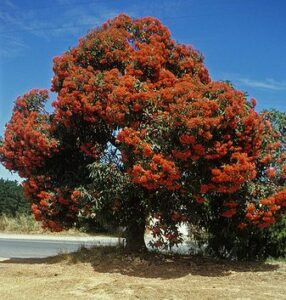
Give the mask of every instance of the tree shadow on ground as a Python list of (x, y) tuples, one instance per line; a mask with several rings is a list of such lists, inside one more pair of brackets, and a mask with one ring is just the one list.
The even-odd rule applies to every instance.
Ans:
[(205, 257), (191, 256), (165, 255), (156, 253), (132, 254), (125, 253), (122, 249), (118, 249), (113, 247), (100, 247), (89, 249), (83, 248), (76, 252), (60, 254), (56, 256), (45, 258), (12, 258), (8, 260), (0, 262), (7, 264), (51, 264), (64, 263), (68, 264), (89, 263), (95, 272), (104, 273), (116, 273), (124, 275), (145, 278), (152, 278), (171, 279), (183, 277), (189, 275), (194, 275), (212, 277), (217, 277), (228, 276), (234, 273), (251, 272), (270, 272), (280, 269), (279, 264), (273, 264), (262, 262), (238, 262), (223, 260), (217, 260)]

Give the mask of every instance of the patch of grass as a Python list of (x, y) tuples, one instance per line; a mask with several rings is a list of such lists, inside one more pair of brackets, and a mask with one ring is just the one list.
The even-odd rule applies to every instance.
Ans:
[(11, 217), (4, 215), (0, 215), (0, 232), (8, 233), (31, 234), (42, 234), (65, 235), (75, 235), (88, 236), (89, 234), (82, 232), (79, 230), (74, 228), (57, 233), (53, 233), (48, 230), (43, 229), (41, 225), (41, 222), (38, 222), (35, 220), (33, 215), (21, 214), (19, 214), (15, 217)]
[(255, 272), (274, 271), (279, 263), (286, 262), (286, 259), (274, 259), (270, 261), (249, 261), (245, 262), (239, 261), (231, 261), (223, 259), (217, 259), (209, 257), (205, 257), (194, 255), (183, 255), (171, 253), (164, 253), (149, 251), (138, 253), (130, 253), (122, 246), (115, 247), (109, 246), (105, 247), (97, 246), (90, 248), (86, 248), (83, 246), (78, 251), (71, 253), (60, 253), (56, 256), (43, 259), (43, 261), (53, 264), (53, 263), (64, 262), (71, 264), (89, 263), (98, 269), (100, 265), (105, 270), (114, 271), (112, 270), (120, 268), (125, 269), (128, 265), (136, 273), (142, 266), (142, 271), (147, 266), (165, 266), (177, 268), (184, 273), (191, 265), (193, 271), (197, 269), (198, 274), (211, 276), (212, 272), (215, 277), (216, 275), (224, 276), (231, 271)]
[(51, 263), (56, 263), (61, 261), (69, 264), (88, 263), (94, 263), (102, 261), (111, 261), (121, 259), (119, 260), (124, 260), (127, 256), (131, 257), (135, 257), (135, 255), (130, 255), (125, 252), (123, 247), (105, 246), (107, 247), (97, 246), (91, 248), (87, 248), (83, 246), (75, 252), (59, 252), (58, 256), (49, 257), (42, 260)]
[(271, 257), (267, 259), (266, 262), (271, 263), (282, 263), (286, 264), (286, 257), (273, 258)]
[(41, 227), (40, 223), (35, 221), (34, 217), (31, 215), (19, 214), (16, 218), (3, 215), (0, 216), (0, 231), (4, 232), (19, 233), (43, 233), (44, 231)]

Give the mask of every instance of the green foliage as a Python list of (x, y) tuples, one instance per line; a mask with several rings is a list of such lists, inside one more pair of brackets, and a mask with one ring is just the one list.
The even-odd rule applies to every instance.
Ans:
[(18, 214), (29, 214), (31, 210), (29, 204), (25, 198), (23, 192), (22, 186), (21, 186), (15, 181), (0, 179), (0, 215), (5, 215), (14, 217)]
[[(108, 158), (103, 162), (95, 162), (89, 166), (91, 182), (86, 188), (82, 188), (80, 189), (82, 196), (81, 203), (82, 209), (80, 213), (81, 217), (80, 223), (84, 223), (94, 218), (100, 227), (112, 232), (119, 226), (126, 226), (135, 216), (136, 211), (133, 211), (131, 203), (135, 198), (139, 199), (143, 199), (143, 192), (138, 189), (135, 189), (134, 185), (130, 182), (128, 175), (121, 172), (119, 166)], [(140, 214), (136, 217), (140, 219)], [(86, 221), (82, 220), (86, 217)]]
[(248, 228), (242, 231), (238, 231), (231, 223), (224, 220), (220, 220), (224, 223), (216, 222), (209, 223), (209, 230), (207, 239), (204, 241), (208, 243), (208, 247), (207, 249), (208, 253), (214, 256), (233, 259), (244, 260), (265, 259), (269, 257), (285, 257), (286, 253), (286, 220), (285, 218), (265, 230), (254, 227)]
[(265, 114), (265, 118), (269, 120), (271, 122), (272, 126), (275, 130), (279, 131), (281, 135), (280, 139), (282, 143), (285, 143), (286, 141), (286, 113), (284, 112), (279, 111), (275, 109), (271, 109), (269, 110), (265, 110), (261, 113)]
[(277, 257), (285, 257), (286, 259), (286, 218), (284, 215), (284, 218), (283, 218), (269, 229), (269, 234), (268, 232), (269, 238), (268, 242), (269, 246), (267, 252), (268, 256)]

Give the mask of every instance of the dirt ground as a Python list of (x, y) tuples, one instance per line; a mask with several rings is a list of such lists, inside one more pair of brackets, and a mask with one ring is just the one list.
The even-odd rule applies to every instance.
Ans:
[(83, 249), (75, 254), (63, 254), (56, 257), (44, 259), (14, 259), (0, 262), (0, 299), (10, 300), (21, 299), (62, 299), (155, 299), (286, 299), (286, 262), (260, 263), (216, 261), (210, 259), (194, 257), (163, 257), (158, 255), (132, 256), (106, 248), (89, 250)]

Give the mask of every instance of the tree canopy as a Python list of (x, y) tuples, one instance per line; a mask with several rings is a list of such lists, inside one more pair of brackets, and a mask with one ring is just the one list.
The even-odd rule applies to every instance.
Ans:
[(127, 227), (127, 244), (131, 247), (142, 247), (146, 218), (151, 215), (156, 219), (151, 229), (155, 238), (154, 245), (160, 246), (167, 242), (175, 244), (181, 240), (176, 227), (184, 221), (206, 227), (208, 223), (230, 224), (235, 233), (254, 226), (264, 228), (275, 222), (286, 210), (286, 190), (283, 179), (286, 171), (284, 147), (279, 138), (281, 134), (265, 117), (255, 111), (255, 100), (248, 101), (245, 94), (226, 82), (212, 81), (203, 62), (203, 56), (191, 46), (177, 43), (171, 39), (168, 29), (152, 17), (133, 19), (126, 15), (120, 15), (82, 37), (77, 46), (54, 59), (52, 89), (58, 95), (53, 102), (54, 111), (48, 114), (43, 107), (49, 96), (47, 90), (33, 90), (17, 99), (11, 120), (7, 125), (2, 145), (0, 149), (2, 163), (9, 169), (16, 171), (25, 179), (24, 190), (33, 202), (32, 208), (37, 220), (41, 220), (46, 227), (57, 230), (73, 225), (81, 217), (102, 219)]

